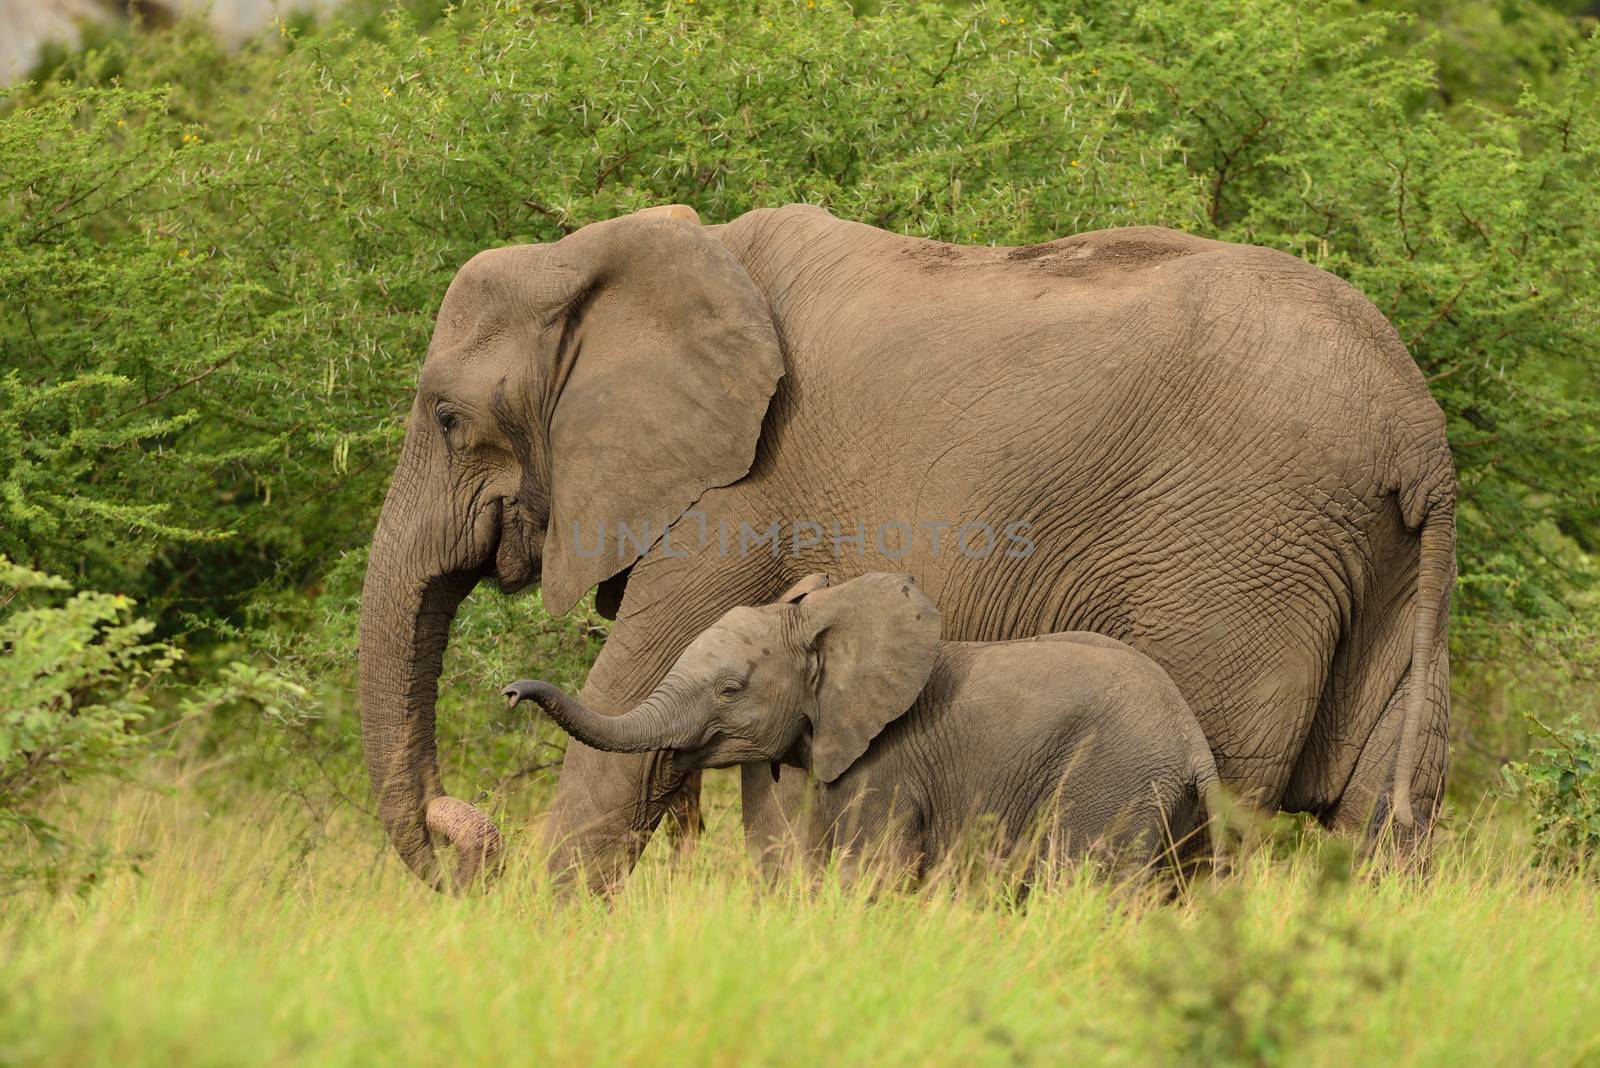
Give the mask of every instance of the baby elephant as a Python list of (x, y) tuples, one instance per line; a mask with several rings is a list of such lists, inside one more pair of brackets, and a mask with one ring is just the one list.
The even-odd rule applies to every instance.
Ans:
[(502, 692), (512, 702), (535, 700), (571, 735), (595, 749), (619, 752), (669, 750), (674, 771), (768, 762), (804, 768), (815, 784), (820, 849), (886, 858), (901, 874), (922, 875), (981, 825), (1029, 872), (1043, 859), (1095, 855), (1124, 865), (1195, 853), (1204, 844), (1205, 800), (1218, 775), (1201, 728), (1173, 682), (1155, 662), (1119, 641), (1088, 633), (1065, 633), (1008, 642), (940, 642), (940, 613), (908, 575), (872, 573), (838, 585), (811, 575), (769, 606), (734, 608), (692, 642), (651, 695), (625, 715), (602, 716), (545, 682), (517, 681)]

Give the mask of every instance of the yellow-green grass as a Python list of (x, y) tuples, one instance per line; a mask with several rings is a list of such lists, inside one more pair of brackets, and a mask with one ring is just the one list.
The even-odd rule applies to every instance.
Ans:
[(113, 875), (86, 896), (0, 900), (0, 1064), (143, 1064), (948, 1065), (1212, 1063), (1517, 1065), (1600, 1063), (1600, 934), (1593, 883), (1533, 874), (1517, 838), (1492, 834), (1493, 820), (1447, 834), (1431, 877), (1338, 877), (1340, 849), (1315, 840), (1249, 852), (1232, 875), (1175, 902), (1074, 877), (1035, 893), (1024, 908), (974, 889), (869, 896), (826, 880), (820, 888), (760, 882), (743, 858), (731, 785), (724, 775), (711, 791), (710, 830), (694, 857), (676, 864), (657, 846), (618, 900), (557, 900), (529, 860), (516, 861), (490, 895), (450, 900), (421, 890), (361, 824), (337, 819), (309, 841), (269, 798), (210, 816), (191, 793), (120, 789), (84, 809), (121, 848), (151, 852), (141, 874)]

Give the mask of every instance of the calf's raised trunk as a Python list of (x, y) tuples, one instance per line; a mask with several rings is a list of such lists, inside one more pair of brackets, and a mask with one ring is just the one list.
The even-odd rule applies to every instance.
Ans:
[(697, 724), (683, 722), (683, 717), (674, 715), (669, 701), (660, 687), (633, 709), (621, 715), (611, 716), (596, 712), (552, 685), (541, 681), (522, 681), (507, 687), (503, 694), (515, 705), (521, 700), (531, 700), (540, 705), (563, 730), (585, 745), (604, 752), (637, 753), (685, 748), (698, 743), (702, 732)]

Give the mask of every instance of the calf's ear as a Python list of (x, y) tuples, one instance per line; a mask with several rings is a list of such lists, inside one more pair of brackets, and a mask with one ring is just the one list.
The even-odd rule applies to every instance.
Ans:
[(938, 610), (907, 574), (875, 573), (807, 594), (797, 607), (802, 615), (802, 632), (815, 650), (820, 668), (815, 721), (812, 726), (811, 771), (822, 783), (833, 782), (864, 754), (874, 737), (912, 706), (933, 672), (942, 627)]

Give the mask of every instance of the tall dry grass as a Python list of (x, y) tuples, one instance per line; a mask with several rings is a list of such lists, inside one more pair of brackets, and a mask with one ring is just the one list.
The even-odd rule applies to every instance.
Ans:
[(1430, 877), (1349, 872), (1347, 847), (1316, 834), (1276, 834), (1241, 852), (1234, 874), (1177, 896), (1068, 873), (1019, 904), (1002, 891), (967, 882), (907, 893), (872, 893), (831, 878), (762, 880), (744, 856), (729, 779), (709, 791), (709, 832), (686, 861), (655, 847), (615, 901), (555, 896), (529, 853), (516, 855), (493, 893), (453, 900), (422, 891), (361, 824), (338, 817), (310, 832), (274, 798), (241, 799), (209, 813), (195, 792), (116, 787), (83, 806), (79, 814), (126, 852), (148, 854), (141, 871), (113, 875), (82, 897), (16, 896), (0, 904), (0, 1064), (436, 1064), (671, 1065), (1296, 1063), (1576, 1064), (1600, 1058), (1600, 938), (1593, 882), (1542, 877), (1526, 866), (1526, 845), (1484, 813), (1448, 831)]

